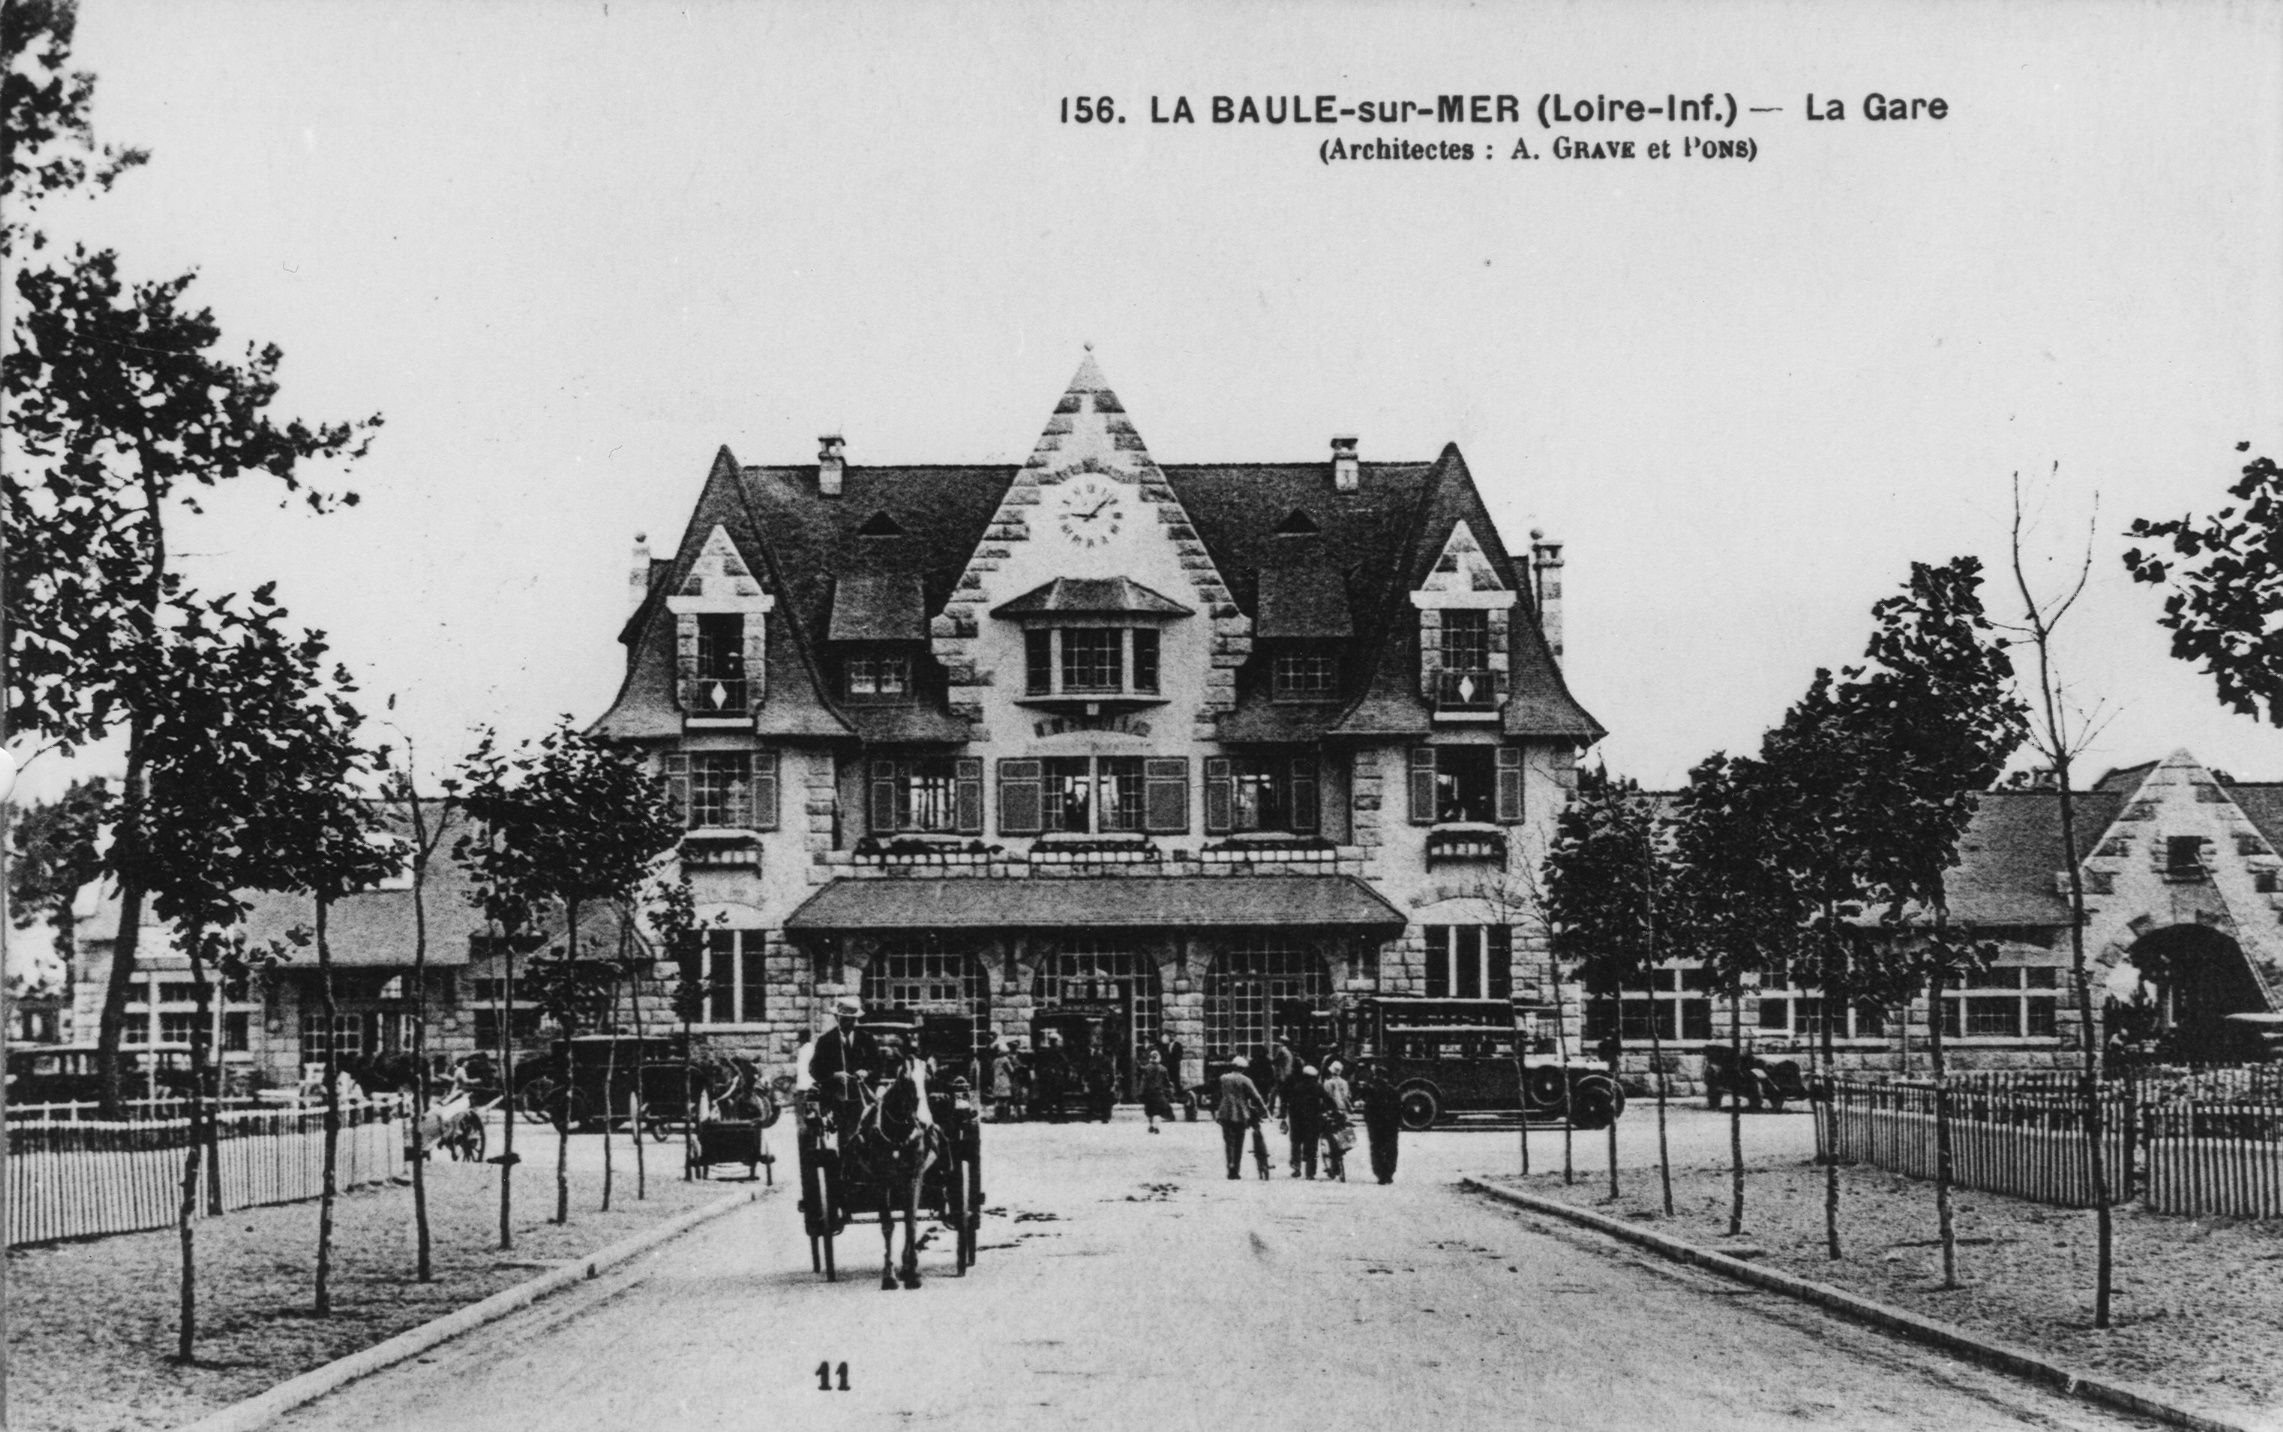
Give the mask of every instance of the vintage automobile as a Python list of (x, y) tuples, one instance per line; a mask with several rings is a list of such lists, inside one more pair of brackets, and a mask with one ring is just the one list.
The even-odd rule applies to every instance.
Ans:
[[(1567, 1112), (1574, 1128), (1600, 1128), (1622, 1114), (1626, 1096), (1604, 1068), (1579, 1056), (1563, 1059), (1552, 1031), (1553, 1007), (1503, 1000), (1378, 996), (1362, 999), (1350, 1010), (1336, 1014), (1293, 1002), (1280, 1002), (1273, 1012), (1277, 1036), (1303, 1062), (1319, 1066), (1332, 1057), (1372, 1061), (1399, 1090), (1404, 1128), (1422, 1130), (1458, 1116), (1520, 1117), (1531, 1123), (1559, 1123)], [(1230, 1054), (1220, 1052), (1205, 1059), (1204, 1082), (1187, 1092), (1186, 1100), (1193, 1111), (1210, 1111), (1217, 1099), (1219, 1078), (1230, 1066)]]
[(1705, 1093), (1708, 1109), (1721, 1109), (1723, 1097), (1732, 1097), (1743, 1107), (1758, 1113), (1764, 1106), (1774, 1113), (1782, 1113), (1786, 1102), (1805, 1102), (1810, 1094), (1798, 1063), (1789, 1059), (1769, 1062), (1746, 1047), (1740, 1069), (1729, 1045), (1711, 1042), (1703, 1047)]
[[(12, 1106), (90, 1102), (100, 1099), (101, 1083), (96, 1045), (18, 1046), (7, 1051), (5, 1078), (8, 1103)], [(192, 1089), (188, 1050), (128, 1051), (122, 1051), (124, 1088), (129, 1099), (186, 1097)]]
[[(631, 1036), (602, 1034), (555, 1041), (548, 1055), (517, 1061), (515, 1107), (529, 1120), (586, 1127), (609, 1115), (614, 1124), (625, 1120), (638, 1079), (642, 1094), (643, 1130), (661, 1141), (688, 1120), (704, 1092), (720, 1079), (703, 1063), (694, 1070), (685, 1064), (680, 1035)], [(767, 1105), (766, 1122), (776, 1120), (774, 1100), (766, 1089), (756, 1087), (754, 1097)]]

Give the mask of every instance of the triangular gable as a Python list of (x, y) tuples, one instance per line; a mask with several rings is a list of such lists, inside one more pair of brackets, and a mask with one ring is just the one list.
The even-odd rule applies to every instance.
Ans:
[(934, 627), (934, 654), (949, 674), (954, 713), (980, 720), (980, 705), (968, 692), (987, 683), (990, 675), (977, 669), (976, 637), (988, 575), (1008, 556), (1008, 544), (1032, 540), (1031, 520), (1046, 494), (1063, 483), (1090, 474), (1133, 487), (1143, 509), (1153, 509), (1178, 555), (1197, 605), (1213, 621), (1213, 668), (1204, 703), (1207, 713), (1226, 711), (1234, 706), (1234, 672), (1249, 655), (1250, 619), (1242, 613), (1166, 476), (1150, 458), (1144, 442), (1088, 350), (1058, 402), (1027, 461), (1010, 486)]
[(1509, 589), (1463, 518), (1454, 525), (1433, 568), (1421, 586), (1422, 591), (1440, 594), (1471, 592), (1503, 591)]
[(715, 523), (699, 553), (673, 594), (677, 597), (699, 599), (706, 602), (737, 602), (743, 604), (765, 595), (761, 581), (739, 551), (724, 525)]

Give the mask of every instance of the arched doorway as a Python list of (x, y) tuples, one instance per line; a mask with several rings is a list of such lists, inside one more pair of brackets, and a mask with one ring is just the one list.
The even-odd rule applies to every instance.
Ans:
[(2171, 925), (2149, 931), (2134, 942), (2125, 955), (2148, 988), (2154, 1004), (2160, 1056), (2173, 1062), (2199, 1064), (2235, 1062), (2257, 1056), (2257, 1037), (2227, 1022), (2229, 1014), (2266, 1011), (2268, 1006), (2261, 984), (2237, 942), (2219, 930), (2205, 925)]
[(1101, 1014), (1118, 1066), (1121, 1092), (1131, 1097), (1142, 1051), (1157, 1046), (1163, 1026), (1161, 977), (1153, 955), (1115, 942), (1086, 939), (1070, 941), (1045, 955), (1038, 968), (1033, 990), (1035, 1006), (1042, 1013), (1064, 1008)]
[(1330, 1008), (1330, 980), (1322, 951), (1297, 940), (1272, 938), (1238, 941), (1216, 957), (1205, 978), (1207, 1054), (1216, 1059), (1272, 1042), (1275, 1007), (1282, 1001), (1299, 1001), (1318, 1011)]
[(980, 959), (968, 950), (947, 948), (930, 936), (906, 942), (885, 941), (873, 954), (862, 975), (861, 996), (868, 1009), (895, 1008), (915, 1013), (952, 1014), (972, 1019), (976, 1047), (987, 1046), (990, 1036), (988, 975)]

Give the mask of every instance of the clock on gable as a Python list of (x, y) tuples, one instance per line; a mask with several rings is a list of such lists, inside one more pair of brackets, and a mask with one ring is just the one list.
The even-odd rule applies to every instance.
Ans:
[(1119, 531), (1123, 520), (1123, 498), (1116, 487), (1095, 477), (1087, 477), (1064, 485), (1057, 502), (1058, 523), (1065, 537), (1077, 545), (1090, 548), (1102, 544)]

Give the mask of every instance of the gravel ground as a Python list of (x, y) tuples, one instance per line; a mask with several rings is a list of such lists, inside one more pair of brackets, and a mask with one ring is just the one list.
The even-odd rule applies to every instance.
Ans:
[[(1932, 1186), (1862, 1165), (1841, 1169), (1840, 1231), (1845, 1257), (1835, 1264), (1824, 1253), (1824, 1170), (1797, 1156), (1748, 1158), (1744, 1240), (1725, 1238), (1730, 1194), (1726, 1169), (1675, 1167), (1673, 1230), (1717, 1250), (1741, 1241), (1772, 1265), (2044, 1353), (2070, 1366), (2131, 1379), (2174, 1392), (2193, 1405), (2276, 1418), (2283, 1408), (2283, 1223), (2164, 1216), (2129, 1207), (2115, 1211), (2113, 1326), (2104, 1332), (2091, 1327), (2096, 1254), (2095, 1215), (1963, 1189), (1956, 1196), (1961, 1290), (1943, 1291)], [(1598, 1151), (1580, 1161), (1578, 1183), (1565, 1187), (1558, 1173), (1499, 1181), (1608, 1211), (1605, 1168)], [(1625, 1169), (1619, 1213), (1634, 1219), (1664, 1224), (1653, 1162), (1636, 1159)]]
[(517, 1130), (516, 1249), (497, 1251), (497, 1168), (446, 1161), (432, 1166), (428, 1185), (436, 1279), (426, 1286), (412, 1281), (413, 1231), (410, 1187), (385, 1185), (345, 1195), (336, 1205), (334, 1314), (323, 1321), (311, 1316), (317, 1207), (314, 1202), (255, 1209), (201, 1222), (198, 1229), (200, 1328), (197, 1366), (174, 1364), (180, 1247), (173, 1229), (8, 1252), (8, 1422), (19, 1431), (172, 1428), (531, 1277), (554, 1262), (577, 1257), (728, 1192), (733, 1185), (681, 1181), (679, 1143), (651, 1144), (648, 1199), (634, 1200), (631, 1155), (619, 1140), (612, 1212), (600, 1214), (600, 1139), (582, 1136), (573, 1142), (571, 1222), (559, 1228), (546, 1221), (553, 1208), (553, 1135), (525, 1124)]

